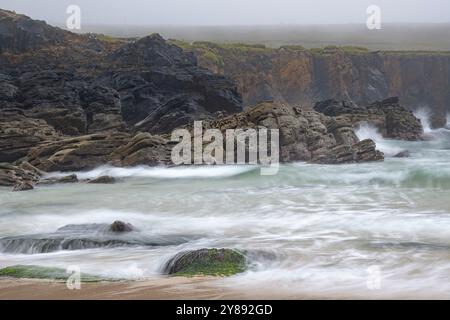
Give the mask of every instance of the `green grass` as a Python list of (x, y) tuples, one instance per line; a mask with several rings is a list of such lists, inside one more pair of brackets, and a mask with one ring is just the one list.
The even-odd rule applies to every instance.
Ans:
[[(67, 280), (70, 275), (64, 269), (60, 268), (47, 267), (32, 265), (16, 265), (0, 269), (0, 277), (20, 278), (31, 279), (39, 279), (62, 280)], [(109, 279), (104, 279), (96, 276), (81, 274), (81, 282), (95, 282), (106, 281)]]

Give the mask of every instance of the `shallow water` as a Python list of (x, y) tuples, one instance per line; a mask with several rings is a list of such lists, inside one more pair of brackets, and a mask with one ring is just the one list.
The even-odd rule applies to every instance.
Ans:
[[(106, 174), (117, 177), (119, 182), (112, 185), (70, 184), (38, 187), (30, 192), (12, 192), (8, 189), (0, 188), (0, 237), (40, 235), (54, 232), (67, 224), (112, 223), (115, 219), (130, 222), (140, 230), (136, 245), (124, 246), (28, 254), (13, 252), (0, 252), (0, 267), (18, 264), (30, 264), (60, 267), (79, 266), (83, 272), (110, 277), (133, 279), (161, 277), (162, 266), (174, 254), (184, 250), (207, 247), (224, 247), (248, 250), (251, 264), (248, 271), (240, 275), (211, 282), (211, 286), (227, 286), (241, 290), (265, 290), (276, 293), (323, 297), (427, 297), (450, 298), (450, 131), (444, 129), (429, 132), (433, 140), (420, 142), (404, 142), (384, 140), (370, 127), (358, 131), (361, 138), (374, 137), (379, 147), (388, 157), (385, 162), (331, 166), (300, 163), (283, 165), (276, 176), (261, 176), (258, 167), (241, 166), (170, 168), (137, 167), (128, 169), (104, 167), (88, 172), (78, 173), (81, 178), (91, 178)], [(404, 149), (411, 150), (411, 158), (397, 159), (389, 156)], [(163, 245), (148, 246), (143, 239), (167, 239)]]

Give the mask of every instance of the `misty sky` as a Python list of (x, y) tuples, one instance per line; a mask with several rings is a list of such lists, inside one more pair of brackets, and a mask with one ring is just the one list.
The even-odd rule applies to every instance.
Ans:
[(364, 23), (367, 19), (366, 8), (372, 4), (376, 4), (382, 9), (382, 22), (450, 22), (450, 0), (307, 0), (155, 0), (0, 0), (0, 8), (13, 10), (47, 22), (61, 24), (65, 22), (67, 17), (66, 9), (69, 4), (76, 4), (80, 6), (82, 13), (82, 23), (89, 24), (138, 25), (229, 25), (316, 24)]

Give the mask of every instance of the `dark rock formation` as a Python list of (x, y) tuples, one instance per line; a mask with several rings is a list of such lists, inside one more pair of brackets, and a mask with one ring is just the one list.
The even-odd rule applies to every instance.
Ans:
[(23, 52), (27, 50), (41, 48), (45, 46), (60, 44), (66, 40), (68, 33), (60, 29), (48, 26), (44, 21), (33, 20), (26, 16), (17, 14), (13, 12), (5, 10), (0, 10), (0, 53), (6, 51), (17, 53)]
[(395, 156), (394, 154), (394, 158), (407, 158), (411, 156), (411, 155), (410, 151), (406, 150), (404, 151), (402, 151), (398, 153)]
[(216, 112), (222, 112), (226, 114), (236, 113), (242, 110), (242, 102), (233, 82), (224, 77), (215, 75), (205, 69), (198, 67), (195, 56), (184, 52), (181, 48), (168, 43), (160, 36), (156, 34), (141, 39), (133, 43), (125, 45), (109, 55), (109, 64), (116, 66), (117, 72), (113, 76), (111, 85), (122, 94), (122, 110), (124, 118), (128, 123), (137, 124), (137, 128), (152, 133), (161, 133), (168, 132), (179, 126), (191, 123), (195, 120), (209, 118)]
[(228, 276), (236, 274), (245, 271), (246, 265), (246, 259), (244, 255), (234, 250), (228, 249), (200, 249), (200, 250), (184, 252), (178, 254), (168, 261), (164, 268), (164, 273), (172, 275), (185, 276), (203, 275)]
[(421, 139), (424, 133), (420, 120), (415, 117), (412, 112), (400, 105), (398, 97), (392, 97), (379, 102), (379, 101), (372, 103), (365, 107), (357, 106), (353, 101), (348, 101), (328, 100), (316, 103), (314, 110), (329, 116), (337, 117), (336, 121), (347, 122), (349, 126), (357, 127), (363, 123), (368, 123), (377, 127), (382, 135), (387, 138), (406, 140), (417, 140)]
[[(31, 147), (44, 141), (65, 139), (69, 136), (77, 136), (98, 133), (113, 133), (139, 130), (154, 133), (168, 132), (176, 127), (190, 123), (194, 120), (212, 118), (218, 113), (231, 114), (242, 110), (242, 102), (234, 83), (225, 77), (214, 74), (208, 70), (198, 66), (195, 56), (186, 53), (178, 47), (170, 44), (157, 34), (137, 40), (105, 40), (93, 35), (77, 35), (8, 11), (0, 10), (0, 120), (1, 124), (0, 143), (0, 161), (14, 162), (27, 154)], [(2, 124), (18, 122), (14, 126)]]
[(101, 176), (95, 179), (89, 180), (88, 183), (93, 184), (112, 184), (116, 181), (114, 177), (106, 176)]
[(134, 231), (136, 230), (134, 226), (129, 223), (127, 223), (120, 221), (114, 221), (109, 227), (109, 231), (117, 233), (121, 233)]
[(349, 123), (337, 123), (334, 118), (312, 111), (308, 111), (285, 104), (277, 103), (263, 103), (242, 113), (207, 123), (204, 128), (213, 128), (223, 130), (239, 128), (244, 129), (262, 127), (269, 129), (279, 129), (280, 135), (280, 162), (305, 161), (332, 164), (383, 160), (383, 154), (377, 150), (374, 142), (370, 140), (360, 142)]

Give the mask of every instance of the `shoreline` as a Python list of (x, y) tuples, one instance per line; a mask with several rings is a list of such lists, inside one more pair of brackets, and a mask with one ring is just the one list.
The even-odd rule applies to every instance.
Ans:
[(176, 300), (215, 299), (246, 299), (245, 295), (241, 292), (236, 292), (229, 289), (210, 285), (212, 281), (219, 279), (212, 277), (168, 277), (163, 278), (129, 281), (82, 283), (80, 290), (69, 290), (64, 281), (33, 279), (26, 279), (6, 278), (0, 279), (0, 300), (136, 300)]

